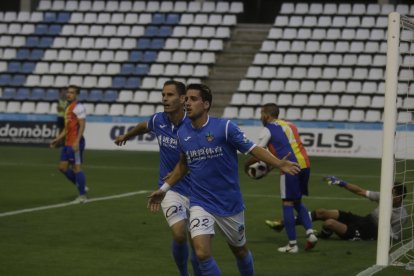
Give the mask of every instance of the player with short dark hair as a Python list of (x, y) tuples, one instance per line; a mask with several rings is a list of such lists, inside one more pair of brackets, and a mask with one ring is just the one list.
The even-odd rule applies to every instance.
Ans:
[(241, 275), (254, 275), (253, 258), (246, 245), (246, 235), (244, 217), (244, 205), (239, 184), (237, 150), (245, 154), (249, 153), (257, 158), (292, 174), (299, 172), (298, 164), (288, 161), (286, 156), (281, 161), (262, 148), (257, 146), (247, 139), (238, 127), (229, 120), (208, 116), (212, 103), (212, 93), (207, 85), (199, 84), (191, 84), (187, 86), (186, 99), (186, 106), (187, 114), (191, 121), (184, 123), (178, 131), (179, 146), (181, 150), (181, 159), (159, 190), (154, 192), (149, 196), (148, 207), (152, 211), (157, 211), (166, 193), (175, 183), (189, 172), (191, 177), (192, 191), (190, 199), (190, 231), (202, 275), (222, 275), (212, 255), (212, 239), (215, 232), (213, 226), (217, 225), (223, 233), (232, 252), (236, 258), (239, 271)]
[[(180, 157), (176, 133), (179, 127), (188, 120), (184, 111), (185, 93), (185, 85), (181, 82), (170, 80), (164, 83), (162, 91), (162, 101), (164, 108), (164, 112), (159, 112), (152, 115), (148, 121), (138, 123), (136, 127), (124, 134), (117, 137), (114, 142), (120, 146), (124, 145), (130, 138), (150, 132), (155, 133), (158, 141), (160, 152), (160, 161), (158, 185), (161, 186), (168, 173), (173, 170)], [(163, 213), (171, 230), (173, 239), (172, 246), (172, 254), (181, 276), (188, 275), (187, 262), (189, 254), (187, 242), (189, 201), (190, 191), (190, 181), (189, 176), (186, 176), (172, 189), (167, 194), (162, 204)], [(198, 268), (198, 264), (193, 249), (191, 259), (195, 275), (200, 275)]]
[(59, 145), (60, 141), (64, 139), (64, 146), (61, 151), (59, 169), (72, 183), (76, 185), (80, 195), (75, 199), (74, 203), (82, 203), (86, 202), (86, 182), (85, 175), (81, 168), (81, 165), (83, 161), (83, 153), (85, 146), (85, 140), (83, 136), (86, 125), (86, 111), (83, 105), (76, 100), (80, 92), (80, 88), (75, 85), (69, 85), (66, 91), (66, 98), (68, 102), (65, 112), (65, 126), (64, 130), (60, 132), (56, 138), (51, 141), (50, 146), (55, 147)]
[[(273, 103), (268, 103), (262, 106), (261, 113), (261, 120), (264, 126), (259, 136), (259, 140), (258, 145), (269, 150), (274, 156), (279, 157), (284, 156), (290, 152), (294, 153), (288, 159), (299, 164), (301, 169), (297, 175), (291, 175), (281, 172), (280, 179), (280, 189), (282, 201), (283, 215), (286, 231), (289, 241), (288, 245), (279, 248), (278, 251), (284, 253), (297, 253), (299, 249), (297, 247), (294, 209), (302, 220), (306, 232), (307, 238), (305, 246), (305, 250), (310, 250), (316, 245), (317, 239), (313, 232), (312, 223), (308, 216), (308, 210), (301, 200), (303, 195), (308, 195), (308, 183), (310, 175), (310, 161), (306, 151), (300, 139), (297, 128), (293, 123), (279, 119), (279, 109), (277, 105)], [(249, 158), (245, 164), (245, 171), (247, 172), (249, 166), (258, 160), (254, 158)]]
[[(328, 238), (334, 233), (344, 240), (377, 240), (379, 213), (379, 206), (368, 214), (364, 216), (356, 215), (351, 212), (335, 209), (327, 209), (319, 208), (310, 213), (311, 219), (315, 221), (320, 220), (324, 221), (322, 227), (321, 232), (317, 235), (322, 238)], [(402, 205), (402, 201), (408, 191), (403, 183), (395, 182), (392, 191), (393, 201), (393, 205), (391, 217), (391, 238), (398, 241), (401, 237), (402, 231), (402, 227), (408, 220), (408, 214), (406, 209)], [(357, 195), (365, 197), (372, 201), (379, 202), (380, 192), (370, 191), (365, 189), (357, 185), (342, 180), (334, 176), (328, 176), (323, 179), (329, 184), (341, 187)], [(267, 221), (267, 224), (273, 229), (280, 232), (284, 226), (283, 221)], [(297, 219), (295, 224), (301, 224), (301, 220)]]

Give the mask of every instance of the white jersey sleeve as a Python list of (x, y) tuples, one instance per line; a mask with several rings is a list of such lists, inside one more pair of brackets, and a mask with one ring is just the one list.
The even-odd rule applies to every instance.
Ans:
[(86, 117), (86, 110), (84, 106), (80, 103), (77, 103), (74, 109), (73, 110), (73, 111), (76, 115), (78, 119), (85, 119)]
[(261, 132), (260, 132), (258, 140), (257, 145), (258, 146), (265, 148), (267, 148), (267, 146), (271, 138), (271, 134), (269, 129), (265, 127), (263, 128), (262, 128)]

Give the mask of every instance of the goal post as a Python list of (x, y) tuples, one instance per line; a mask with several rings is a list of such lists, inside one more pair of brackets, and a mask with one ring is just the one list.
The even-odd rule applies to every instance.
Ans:
[(387, 53), (385, 89), (384, 119), (383, 130), (383, 138), (381, 170), (380, 195), (378, 231), (376, 264), (380, 266), (385, 266), (389, 263), (390, 233), (390, 226), (392, 203), (392, 190), (394, 179), (394, 152), (395, 134), (397, 115), (397, 91), (398, 83), (399, 61), (400, 22), (400, 15), (396, 12), (392, 12), (388, 17)]

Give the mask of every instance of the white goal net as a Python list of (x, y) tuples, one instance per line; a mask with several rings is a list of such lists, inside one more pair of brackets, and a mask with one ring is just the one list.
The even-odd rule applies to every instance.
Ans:
[[(403, 266), (410, 270), (414, 270), (414, 162), (412, 158), (414, 151), (414, 58), (414, 19), (403, 16), (393, 11), (388, 18), (387, 43), (387, 58), (385, 88), (385, 94), (383, 142), (383, 147), (381, 171), (381, 190), (376, 264), (357, 275), (371, 275), (385, 267), (394, 265)], [(395, 191), (395, 183), (398, 183), (400, 191), (408, 191), (398, 198), (394, 197)], [(391, 227), (391, 218), (393, 218)]]
[(413, 189), (414, 185), (414, 161), (407, 158), (409, 152), (413, 152), (414, 148), (414, 141), (410, 135), (413, 131), (414, 125), (414, 47), (414, 18), (410, 18), (400, 15), (399, 67), (397, 95), (397, 115), (395, 136), (394, 171), (394, 181), (400, 183), (405, 186), (407, 192), (402, 200), (402, 207), (406, 209), (408, 214), (406, 220), (401, 221), (401, 233), (398, 233), (400, 237), (398, 240), (391, 239), (389, 259), (389, 264), (394, 265), (403, 265), (414, 266), (414, 193)]

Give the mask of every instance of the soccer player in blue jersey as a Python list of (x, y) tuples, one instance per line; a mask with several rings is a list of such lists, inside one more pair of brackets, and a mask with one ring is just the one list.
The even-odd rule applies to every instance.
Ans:
[[(162, 101), (164, 108), (164, 112), (154, 113), (147, 122), (141, 122), (134, 128), (125, 134), (115, 138), (115, 144), (122, 146), (132, 137), (153, 131), (156, 135), (158, 140), (160, 151), (160, 170), (158, 182), (159, 186), (163, 185), (164, 179), (169, 172), (173, 170), (180, 157), (176, 133), (178, 129), (184, 122), (188, 120), (184, 111), (185, 93), (185, 85), (177, 81), (172, 80), (164, 82), (162, 93)], [(188, 275), (187, 265), (187, 261), (189, 254), (187, 242), (188, 222), (187, 214), (189, 210), (190, 180), (187, 175), (172, 189), (168, 192), (162, 204), (163, 213), (172, 232), (173, 241), (172, 244), (172, 254), (181, 276)], [(197, 259), (193, 249), (191, 259), (195, 275), (201, 275), (198, 269)]]
[[(308, 183), (310, 175), (310, 162), (306, 150), (301, 142), (297, 128), (293, 123), (279, 119), (279, 109), (277, 105), (273, 103), (269, 103), (262, 106), (261, 113), (261, 120), (264, 126), (259, 136), (259, 140), (258, 145), (269, 150), (274, 155), (278, 157), (284, 156), (288, 153), (292, 152), (289, 158), (291, 161), (299, 163), (301, 170), (297, 175), (288, 175), (282, 172), (280, 178), (280, 187), (282, 202), (284, 224), (289, 241), (288, 245), (279, 248), (278, 251), (285, 253), (298, 253), (298, 248), (296, 238), (295, 220), (294, 211), (295, 209), (302, 222), (306, 232), (307, 238), (305, 246), (305, 250), (310, 250), (317, 244), (317, 238), (313, 232), (312, 226), (312, 222), (309, 217), (308, 210), (301, 200), (303, 195), (308, 195)], [(249, 166), (258, 160), (254, 158), (249, 158), (245, 163), (245, 171), (247, 172)]]
[(228, 120), (208, 116), (212, 101), (212, 94), (209, 88), (202, 84), (191, 84), (187, 86), (186, 99), (186, 105), (187, 115), (191, 121), (183, 123), (178, 132), (179, 146), (181, 150), (181, 157), (179, 162), (160, 188), (149, 196), (148, 207), (152, 211), (158, 211), (164, 197), (169, 189), (174, 187), (178, 180), (190, 173), (192, 189), (190, 200), (190, 231), (202, 275), (222, 275), (211, 253), (213, 235), (215, 234), (214, 227), (216, 223), (224, 235), (230, 248), (236, 259), (240, 275), (254, 275), (253, 257), (246, 245), (244, 214), (244, 205), (239, 184), (237, 150), (245, 154), (250, 153), (258, 159), (277, 167), (288, 173), (296, 174), (299, 170), (298, 164), (287, 160), (287, 156), (281, 160), (277, 158), (264, 149), (253, 144), (241, 131), (235, 124)]

